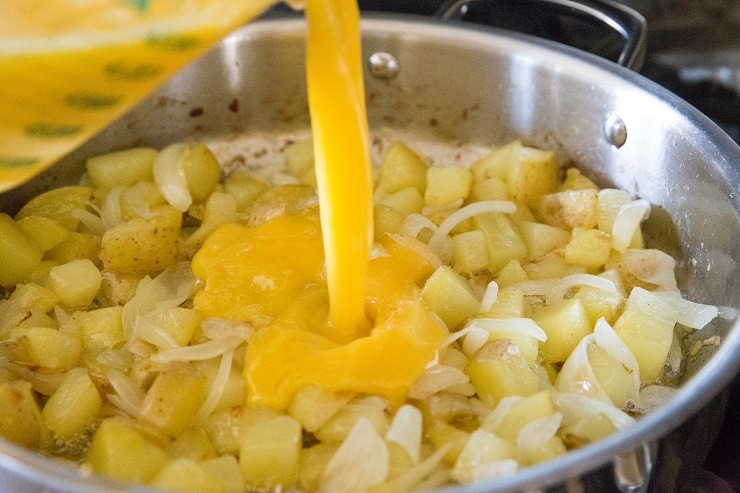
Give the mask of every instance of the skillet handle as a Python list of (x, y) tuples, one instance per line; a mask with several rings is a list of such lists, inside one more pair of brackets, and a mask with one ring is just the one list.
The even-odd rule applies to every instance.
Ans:
[(555, 41), (596, 54), (638, 72), (645, 58), (647, 30), (645, 18), (633, 9), (611, 0), (447, 0), (435, 14), (445, 20), (458, 20), (507, 29)]

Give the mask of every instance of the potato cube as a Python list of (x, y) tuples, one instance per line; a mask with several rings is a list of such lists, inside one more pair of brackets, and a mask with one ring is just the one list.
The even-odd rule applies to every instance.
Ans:
[(422, 196), (426, 188), (427, 164), (423, 158), (403, 143), (399, 142), (394, 142), (387, 150), (380, 167), (380, 175), (377, 187), (387, 194), (391, 194), (407, 188), (412, 187)]
[(526, 272), (519, 261), (515, 259), (512, 259), (504, 265), (498, 272), (495, 279), (500, 288), (528, 280), (528, 276)]
[(468, 281), (450, 267), (443, 265), (438, 268), (429, 278), (422, 289), (421, 296), (427, 307), (441, 318), (451, 330), (458, 326), (462, 321), (478, 313), (480, 309), (480, 301), (474, 294)]
[(73, 309), (86, 307), (91, 304), (98, 292), (102, 283), (102, 276), (98, 268), (89, 259), (79, 259), (54, 267), (50, 270), (48, 282), (51, 289), (58, 297), (62, 306)]
[(9, 339), (15, 339), (13, 343), (13, 359), (17, 362), (33, 366), (57, 369), (70, 369), (77, 366), (81, 351), (81, 346), (79, 338), (73, 335), (65, 333), (53, 328), (45, 327), (15, 328), (9, 335)]
[(587, 229), (596, 227), (598, 222), (598, 191), (593, 189), (575, 190), (562, 191), (542, 196), (538, 210), (543, 221), (547, 224), (569, 231), (575, 228)]
[(470, 436), (469, 432), (458, 428), (438, 418), (430, 418), (424, 417), (425, 429), (425, 435), (437, 449), (447, 444), (449, 448), (443, 459), (453, 465), (463, 450)]
[(122, 219), (125, 221), (140, 217), (147, 217), (155, 207), (166, 204), (166, 200), (156, 183), (149, 181), (140, 181), (123, 190), (119, 198)]
[(503, 438), (509, 440), (516, 441), (520, 431), (527, 425), (537, 419), (546, 417), (552, 415), (556, 410), (550, 390), (542, 390), (513, 403), (511, 407), (503, 418), (493, 423), (486, 421), (482, 423), (481, 428), (490, 431)]
[(506, 215), (499, 213), (490, 213), (476, 216), (472, 219), (476, 228), (482, 230), (485, 234), (488, 253), (489, 268), (492, 272), (496, 272), (513, 259), (523, 263), (528, 259), (528, 251), (526, 245), (510, 219)]
[(398, 232), (405, 219), (405, 215), (401, 212), (389, 206), (381, 204), (377, 204), (374, 209), (374, 231), (375, 239), (380, 238), (383, 234), (390, 233), (394, 233)]
[(87, 430), (95, 421), (98, 417), (102, 404), (100, 396), (86, 369), (82, 368), (75, 368), (67, 373), (59, 388), (50, 396), (42, 411), (43, 418), (47, 426), (58, 436), (64, 439), (71, 439)]
[(536, 222), (522, 222), (517, 224), (518, 229), (522, 239), (526, 245), (530, 258), (534, 260), (539, 260), (552, 251), (567, 244), (572, 236), (565, 230), (545, 224)]
[(103, 421), (93, 437), (85, 458), (86, 462), (90, 464), (95, 472), (115, 479), (140, 483), (147, 483), (167, 462), (167, 456), (165, 452), (146, 438), (130, 423), (119, 418), (109, 418)]
[(33, 198), (24, 205), (15, 217), (17, 221), (29, 216), (43, 216), (54, 220), (58, 222), (63, 226), (71, 231), (75, 231), (80, 222), (78, 218), (73, 215), (72, 211), (76, 209), (86, 209), (92, 195), (92, 188), (83, 186), (67, 186), (50, 190)]
[(481, 181), (475, 181), (472, 186), (470, 197), (471, 201), (500, 200), (508, 200), (509, 196), (508, 191), (508, 187), (504, 180), (495, 176)]
[(237, 204), (237, 210), (240, 212), (246, 212), (256, 198), (267, 190), (268, 186), (264, 183), (252, 177), (248, 173), (235, 173), (226, 178), (224, 185), (225, 192), (235, 197)]
[(479, 272), (486, 269), (488, 265), (488, 252), (485, 240), (485, 234), (480, 230), (473, 230), (452, 236), (453, 254), (453, 263), (455, 270), (464, 274), (468, 275)]
[(74, 260), (86, 259), (97, 265), (101, 264), (99, 256), (101, 248), (101, 239), (99, 236), (85, 233), (71, 232), (67, 237), (47, 252), (45, 258), (62, 264), (70, 262)]
[(31, 383), (21, 380), (17, 380), (0, 384), (0, 436), (10, 441), (31, 449), (38, 449), (44, 441), (45, 428), (39, 407), (33, 394)]
[(480, 183), (492, 178), (504, 180), (507, 175), (507, 171), (511, 158), (513, 148), (522, 145), (518, 142), (514, 141), (510, 143), (494, 150), (490, 153), (476, 161), (472, 164), (471, 169), (475, 183)]
[(55, 305), (59, 303), (59, 297), (53, 291), (31, 281), (30, 283), (21, 284), (17, 285), (9, 299), (15, 301), (21, 306), (29, 309), (34, 308), (44, 313), (49, 312)]
[(117, 273), (157, 273), (174, 264), (178, 259), (180, 228), (182, 219), (180, 213), (174, 214), (174, 209), (169, 206), (161, 206), (153, 216), (146, 219), (138, 218), (122, 223), (107, 230), (102, 239), (100, 256), (105, 270)]
[(614, 221), (622, 206), (629, 204), (632, 200), (629, 194), (625, 191), (613, 189), (603, 189), (598, 192), (598, 220), (597, 224), (599, 229), (607, 233), (612, 234)]
[(143, 318), (140, 334), (141, 338), (161, 348), (170, 348), (173, 342), (179, 346), (186, 346), (199, 326), (203, 315), (193, 309), (175, 306), (161, 308), (148, 313)]
[(425, 204), (432, 206), (439, 206), (460, 200), (466, 199), (470, 194), (473, 178), (470, 170), (460, 166), (441, 166), (439, 167), (430, 167), (427, 171), (425, 198)]
[(89, 179), (95, 188), (102, 189), (107, 191), (119, 186), (129, 186), (139, 181), (151, 181), (153, 177), (153, 165), (157, 152), (154, 148), (135, 147), (96, 156), (89, 158), (86, 163), (86, 168)]
[(505, 286), (499, 286), (499, 292), (496, 300), (485, 316), (495, 318), (521, 318), (525, 316), (525, 308), (524, 295), (521, 289), (515, 287)]
[(246, 489), (246, 485), (237, 460), (233, 455), (223, 455), (221, 456), (201, 461), (200, 465), (204, 468), (214, 477), (220, 485), (224, 493), (243, 493)]
[(511, 149), (510, 161), (506, 171), (506, 180), (509, 190), (509, 194), (513, 200), (521, 201), (534, 208), (538, 206), (542, 196), (556, 191), (559, 185), (560, 168), (557, 158), (554, 153), (521, 145), (516, 141)]
[(145, 396), (141, 411), (141, 417), (171, 436), (177, 436), (191, 426), (195, 415), (206, 398), (207, 393), (205, 377), (189, 364), (173, 365), (159, 374)]
[(315, 386), (307, 386), (298, 391), (295, 395), (288, 409), (289, 415), (299, 421), (304, 429), (310, 432), (314, 432), (326, 423), (335, 413), (352, 399), (353, 395), (350, 393), (332, 393)]
[(499, 402), (502, 398), (514, 395), (525, 396), (533, 394), (539, 390), (539, 379), (522, 355), (517, 345), (509, 339), (495, 339), (488, 342), (472, 356), (470, 361), (465, 370), (479, 397), (486, 402)]
[(10, 287), (26, 279), (40, 264), (43, 254), (42, 250), (29, 238), (12, 218), (6, 214), (0, 212), (0, 286)]
[(293, 175), (299, 177), (308, 171), (312, 170), (314, 166), (314, 152), (312, 139), (306, 139), (304, 140), (297, 141), (286, 148), (286, 165)]
[(354, 400), (343, 406), (335, 413), (320, 427), (314, 432), (315, 436), (323, 442), (341, 442), (348, 436), (360, 418), (365, 418), (372, 424), (376, 432), (381, 436), (385, 436), (390, 425), (387, 414), (388, 410), (388, 404), (384, 399), (377, 397), (367, 397)]
[(492, 433), (479, 429), (472, 433), (456, 461), (451, 473), (452, 477), (463, 484), (485, 479), (490, 473), (490, 468), (492, 464), (505, 460), (511, 460), (513, 466), (512, 473), (515, 469), (516, 463), (512, 461), (516, 456), (516, 445), (510, 441), (503, 439)]
[(298, 485), (300, 491), (317, 491), (324, 471), (329, 462), (336, 452), (339, 444), (335, 443), (320, 443), (311, 447), (302, 449), (300, 457), (300, 473)]
[(631, 370), (624, 366), (624, 364), (614, 358), (601, 347), (592, 343), (587, 349), (588, 358), (595, 376), (604, 391), (616, 407), (622, 408), (630, 397), (632, 392), (633, 376)]
[(576, 448), (581, 447), (602, 439), (617, 431), (616, 427), (610, 419), (602, 413), (590, 414), (571, 423), (561, 428), (559, 434), (568, 448)]
[(572, 298), (547, 305), (532, 314), (532, 318), (547, 333), (547, 340), (540, 343), (540, 352), (543, 358), (549, 362), (564, 362), (583, 337), (591, 333), (593, 328), (583, 305), (579, 299)]
[(603, 317), (609, 324), (613, 324), (622, 311), (626, 300), (620, 293), (602, 290), (591, 286), (581, 286), (575, 294), (574, 297), (580, 300), (585, 310), (592, 325), (595, 325), (598, 320)]
[(202, 493), (223, 493), (223, 490), (217, 477), (212, 474), (208, 469), (192, 459), (180, 457), (169, 461), (162, 468), (151, 480), (150, 485), (158, 489), (187, 492)]
[(422, 211), (424, 204), (424, 196), (414, 187), (409, 187), (387, 194), (376, 194), (375, 205), (383, 205), (394, 209), (400, 212), (405, 216), (412, 214), (417, 214)]
[(80, 311), (76, 312), (72, 315), (72, 319), (79, 329), (81, 338), (82, 348), (88, 350), (113, 349), (122, 346), (127, 340), (124, 334), (122, 319), (123, 306), (112, 306), (89, 311)]
[(243, 475), (248, 486), (253, 489), (264, 490), (288, 490), (297, 484), (299, 473), (299, 460), (302, 443), (302, 432), (300, 423), (289, 416), (279, 416), (274, 418), (261, 421), (253, 424), (245, 429), (241, 439), (241, 444), (239, 460)]
[(585, 176), (576, 168), (568, 168), (565, 172), (565, 178), (558, 189), (559, 191), (574, 190), (588, 190), (590, 189), (598, 191), (599, 187), (591, 180)]
[(546, 441), (538, 446), (518, 451), (517, 457), (521, 465), (532, 465), (549, 460), (566, 453), (567, 451), (566, 447), (563, 441), (559, 436), (556, 435), (551, 437)]
[(662, 371), (673, 339), (675, 320), (670, 320), (664, 317), (656, 310), (650, 310), (650, 303), (651, 293), (636, 287), (628, 298), (623, 312), (614, 324), (614, 330), (634, 354), (639, 366), (641, 379), (645, 381), (657, 379)]
[(33, 243), (44, 252), (50, 250), (70, 236), (70, 231), (57, 221), (43, 216), (28, 216), (18, 220), (18, 225)]
[(603, 266), (607, 261), (611, 252), (612, 246), (612, 239), (611, 235), (600, 230), (596, 229), (573, 231), (573, 236), (565, 247), (565, 260), (569, 263), (584, 266), (591, 270), (596, 270)]

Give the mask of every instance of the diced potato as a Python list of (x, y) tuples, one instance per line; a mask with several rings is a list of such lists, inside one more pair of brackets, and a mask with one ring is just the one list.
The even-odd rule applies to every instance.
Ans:
[(554, 153), (522, 145), (515, 140), (511, 149), (510, 161), (506, 171), (506, 180), (510, 196), (517, 201), (522, 201), (531, 207), (536, 208), (542, 196), (556, 191), (560, 183), (560, 168), (557, 158)]
[(89, 260), (98, 266), (101, 263), (99, 258), (101, 247), (101, 238), (96, 235), (85, 233), (72, 232), (63, 240), (46, 253), (45, 258), (52, 260), (59, 263), (66, 263), (74, 260), (85, 259)]
[(161, 348), (169, 348), (173, 342), (178, 346), (185, 346), (189, 343), (202, 319), (202, 315), (194, 309), (175, 306), (159, 308), (144, 315), (140, 336), (144, 340)]
[(525, 316), (525, 308), (524, 295), (521, 289), (514, 287), (506, 286), (500, 287), (497, 298), (489, 311), (484, 316), (495, 318), (520, 318)]
[(591, 180), (585, 176), (576, 168), (568, 168), (565, 172), (565, 178), (558, 189), (559, 191), (574, 190), (587, 190), (589, 189), (598, 190), (599, 187)]
[(243, 493), (246, 489), (246, 485), (237, 460), (233, 455), (224, 455), (217, 457), (201, 461), (200, 465), (204, 468), (214, 477), (220, 485), (224, 493)]
[(14, 291), (9, 298), (25, 308), (35, 308), (45, 313), (50, 311), (55, 305), (59, 303), (59, 297), (53, 291), (31, 281), (30, 283), (21, 284), (17, 285)]
[(102, 283), (102, 275), (96, 266), (88, 259), (76, 260), (54, 267), (50, 270), (48, 282), (51, 289), (59, 298), (61, 305), (70, 308), (77, 309), (89, 306), (97, 294)]
[(485, 401), (499, 402), (502, 398), (514, 395), (525, 396), (533, 394), (539, 390), (539, 379), (522, 355), (517, 345), (509, 339), (495, 339), (488, 342), (474, 354), (465, 370), (479, 397)]
[(294, 397), (288, 409), (288, 414), (300, 422), (303, 428), (310, 432), (314, 432), (322, 426), (341, 408), (351, 400), (353, 396), (351, 393), (334, 393), (328, 392), (319, 387), (313, 386), (307, 386), (298, 391)]
[(296, 141), (286, 149), (286, 165), (292, 174), (299, 177), (308, 171), (312, 170), (314, 166), (314, 152), (312, 139), (306, 139), (304, 140)]
[(512, 441), (516, 440), (522, 428), (537, 419), (546, 417), (552, 415), (556, 410), (550, 390), (543, 390), (529, 396), (514, 402), (504, 417), (499, 421), (493, 423), (486, 421), (482, 423), (481, 428), (490, 431), (503, 438)]
[(14, 220), (6, 214), (0, 212), (0, 286), (10, 287), (26, 279), (40, 264), (43, 254), (42, 250), (28, 237)]
[(543, 358), (550, 362), (564, 362), (583, 337), (591, 333), (593, 328), (583, 305), (579, 299), (573, 298), (548, 305), (532, 314), (532, 318), (547, 333), (547, 340), (540, 343), (540, 352)]
[(505, 214), (497, 213), (491, 213), (489, 214), (482, 214), (474, 217), (473, 221), (476, 227), (484, 232), (488, 251), (489, 268), (492, 272), (496, 272), (507, 264), (512, 259), (524, 263), (528, 257), (528, 253), (526, 245), (510, 219)]
[(153, 487), (165, 490), (199, 493), (223, 493), (223, 489), (217, 478), (210, 471), (194, 460), (187, 458), (177, 458), (167, 462), (164, 466), (152, 479), (150, 483)]
[(610, 324), (614, 323), (624, 307), (625, 299), (621, 294), (603, 290), (590, 286), (581, 286), (575, 294), (574, 297), (580, 300), (585, 310), (592, 325), (595, 325), (598, 320), (603, 317)]
[(181, 165), (187, 182), (188, 188), (195, 203), (204, 202), (215, 189), (221, 178), (221, 168), (216, 158), (207, 146), (201, 143), (189, 145), (186, 152), (182, 158)]
[(89, 158), (86, 163), (87, 174), (94, 187), (108, 191), (119, 186), (129, 186), (139, 181), (151, 181), (153, 177), (152, 167), (158, 151), (150, 148), (136, 147), (100, 155)]
[(507, 185), (503, 179), (496, 177), (491, 177), (480, 181), (475, 181), (472, 186), (470, 197), (473, 201), (498, 200), (506, 200), (509, 198)]
[(166, 451), (171, 458), (187, 458), (197, 462), (216, 457), (216, 451), (206, 431), (202, 428), (190, 428), (182, 433), (171, 442), (167, 448)]
[(35, 216), (31, 215), (18, 220), (18, 225), (33, 243), (44, 252), (50, 250), (69, 237), (70, 231), (57, 221), (43, 216)]
[(226, 178), (224, 185), (224, 190), (229, 194), (235, 197), (237, 202), (237, 210), (240, 212), (246, 212), (256, 198), (267, 190), (268, 186), (264, 183), (252, 177), (246, 173), (235, 173)]
[(30, 316), (17, 325), (18, 328), (45, 327), (56, 329), (60, 327), (56, 320), (37, 308), (29, 308)]
[(380, 238), (383, 234), (390, 233), (397, 233), (403, 223), (405, 218), (404, 214), (392, 207), (381, 204), (377, 204), (374, 209), (374, 234), (376, 239)]
[(562, 251), (557, 250), (548, 254), (544, 257), (535, 262), (532, 262), (523, 266), (527, 276), (530, 280), (545, 279), (552, 279), (561, 278), (571, 274), (582, 273), (586, 273), (587, 269), (583, 266), (570, 264), (566, 262)]
[(421, 296), (427, 307), (444, 321), (448, 328), (453, 329), (459, 325), (463, 320), (476, 314), (480, 309), (480, 301), (474, 294), (470, 285), (467, 280), (448, 266), (442, 265), (429, 278), (422, 289)]
[(72, 319), (79, 329), (83, 349), (88, 350), (112, 349), (122, 346), (127, 340), (124, 334), (122, 320), (122, 306), (117, 305), (89, 311), (80, 311), (76, 312), (72, 315)]
[(159, 374), (147, 392), (140, 413), (141, 417), (171, 436), (176, 436), (180, 434), (192, 425), (193, 418), (205, 400), (207, 395), (204, 376), (189, 364), (179, 364), (171, 367)]
[(537, 260), (542, 258), (548, 253), (567, 244), (571, 238), (570, 234), (565, 230), (537, 222), (522, 222), (517, 224), (520, 235), (526, 246), (529, 253), (530, 258)]
[(661, 314), (654, 310), (649, 310), (650, 293), (635, 287), (626, 303), (625, 309), (614, 324), (614, 329), (620, 337), (633, 353), (638, 363), (641, 379), (647, 381), (656, 379), (662, 371), (673, 339), (675, 321), (664, 318)]
[(512, 259), (499, 270), (495, 279), (500, 288), (502, 288), (516, 283), (528, 280), (528, 276), (526, 272), (519, 261), (515, 259)]
[(179, 249), (178, 245), (182, 218), (178, 211), (176, 215), (170, 206), (161, 206), (157, 213), (148, 219), (138, 218), (122, 223), (107, 230), (102, 239), (100, 256), (105, 270), (117, 273), (157, 273), (172, 265), (177, 261)]
[(79, 339), (73, 335), (65, 333), (53, 328), (45, 327), (29, 327), (31, 328), (14, 329), (9, 335), (9, 339), (16, 339), (13, 343), (13, 359), (17, 362), (33, 366), (57, 369), (70, 369), (77, 366), (81, 351), (81, 345)]
[(160, 448), (146, 438), (130, 423), (118, 418), (108, 418), (102, 422), (100, 426), (93, 436), (85, 461), (90, 464), (96, 473), (104, 475), (121, 480), (142, 483), (147, 483), (167, 462), (167, 454)]
[(80, 434), (89, 428), (96, 421), (102, 405), (100, 394), (92, 381), (85, 368), (75, 368), (67, 373), (59, 388), (50, 396), (42, 411), (43, 418), (47, 426), (58, 436), (64, 439), (70, 439)]
[(503, 180), (507, 177), (507, 170), (510, 161), (513, 148), (521, 144), (518, 142), (512, 142), (496, 149), (489, 154), (474, 162), (471, 167), (474, 179), (476, 183), (480, 183), (492, 178)]
[(588, 358), (595, 376), (604, 391), (616, 407), (622, 408), (631, 395), (633, 379), (632, 371), (627, 368), (619, 361), (610, 356), (604, 349), (597, 345), (591, 344), (587, 349)]
[(21, 380), (17, 380), (10, 382), (0, 383), (0, 436), (10, 441), (34, 450), (39, 448), (44, 441), (45, 428), (39, 407), (33, 394), (31, 383)]
[(568, 263), (582, 265), (593, 271), (603, 266), (607, 261), (611, 252), (612, 244), (612, 240), (611, 235), (595, 228), (586, 230), (574, 231), (573, 236), (565, 247), (565, 259)]
[(248, 211), (249, 214), (248, 225), (253, 226), (259, 225), (272, 218), (287, 213), (294, 214), (305, 210), (310, 203), (315, 199), (316, 193), (313, 187), (307, 185), (293, 184), (288, 184), (284, 185), (279, 185), (268, 189), (257, 197), (255, 199)]
[(473, 180), (471, 170), (460, 166), (440, 166), (438, 167), (429, 167), (427, 171), (426, 188), (424, 196), (426, 205), (437, 206), (465, 199), (470, 195)]
[(204, 427), (216, 450), (220, 454), (237, 454), (240, 446), (239, 438), (244, 425), (244, 408), (240, 407), (225, 409), (211, 414), (204, 423)]
[(311, 447), (302, 449), (300, 455), (300, 469), (298, 486), (301, 491), (316, 491), (319, 486), (321, 478), (326, 467), (338, 448), (339, 444), (335, 443), (320, 443)]
[(424, 196), (414, 187), (408, 187), (391, 193), (386, 194), (382, 194), (376, 198), (376, 205), (383, 205), (394, 209), (400, 212), (405, 216), (412, 214), (417, 214), (422, 211), (424, 204)]
[(598, 191), (594, 189), (568, 190), (545, 195), (541, 198), (538, 211), (546, 224), (570, 231), (576, 228), (586, 229), (595, 228), (598, 223)]
[(343, 406), (335, 413), (320, 427), (314, 432), (315, 436), (323, 442), (342, 442), (349, 434), (357, 422), (361, 417), (367, 419), (373, 426), (378, 435), (384, 436), (387, 431), (390, 424), (388, 418), (387, 412), (388, 404), (385, 400), (377, 397), (368, 397), (356, 399)]
[(466, 275), (470, 275), (486, 269), (488, 265), (488, 252), (485, 240), (485, 234), (480, 230), (473, 230), (452, 236), (453, 254), (453, 265), (455, 270)]
[(288, 490), (297, 484), (299, 473), (299, 460), (302, 442), (302, 432), (300, 423), (289, 416), (280, 416), (255, 423), (245, 429), (241, 439), (241, 445), (239, 459), (242, 473), (248, 486), (253, 489), (264, 490)]
[(632, 200), (629, 194), (625, 191), (614, 189), (603, 189), (598, 192), (598, 229), (610, 234), (612, 234), (613, 226), (614, 221), (622, 206), (629, 204)]
[(387, 150), (380, 167), (380, 175), (377, 187), (387, 194), (391, 194), (412, 187), (422, 196), (426, 188), (427, 165), (424, 159), (406, 145), (400, 142), (394, 142)]
[(602, 439), (617, 431), (616, 427), (608, 417), (602, 413), (588, 415), (561, 428), (559, 434), (568, 448), (576, 448), (581, 447)]
[(80, 221), (71, 212), (76, 209), (86, 209), (89, 201), (92, 195), (92, 188), (83, 186), (67, 186), (51, 190), (35, 197), (26, 203), (17, 214), (15, 219), (20, 220), (29, 216), (42, 216), (55, 220), (71, 231), (75, 231)]
[(521, 465), (526, 466), (535, 464), (549, 460), (561, 455), (567, 452), (566, 446), (561, 438), (557, 435), (551, 437), (539, 446), (538, 447), (520, 451), (517, 455), (518, 460)]
[(470, 436), (458, 458), (451, 473), (452, 477), (463, 484), (472, 482), (486, 478), (490, 474), (492, 464), (504, 460), (513, 460), (516, 456), (516, 445), (510, 441), (501, 438), (493, 433), (483, 430), (475, 430)]
[(103, 306), (123, 305), (132, 299), (135, 294), (138, 284), (145, 275), (140, 273), (131, 273), (127, 274), (108, 272), (102, 272), (103, 276), (103, 280), (98, 297), (98, 302)]
[[(243, 405), (246, 400), (246, 385), (242, 370), (235, 365), (231, 365), (221, 398), (215, 408), (214, 411), (226, 410)], [(208, 388), (212, 388), (221, 363), (221, 358), (213, 358), (211, 359), (192, 363), (206, 378)]]

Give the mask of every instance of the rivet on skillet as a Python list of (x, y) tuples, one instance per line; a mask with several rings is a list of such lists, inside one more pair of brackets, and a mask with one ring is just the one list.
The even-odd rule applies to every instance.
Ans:
[(627, 139), (627, 129), (625, 124), (621, 118), (618, 115), (611, 113), (605, 119), (603, 123), (603, 131), (606, 138), (610, 143), (618, 148), (623, 146)]
[(369, 67), (371, 75), (377, 78), (390, 80), (396, 76), (400, 70), (400, 65), (397, 59), (392, 54), (385, 52), (376, 52), (369, 57)]

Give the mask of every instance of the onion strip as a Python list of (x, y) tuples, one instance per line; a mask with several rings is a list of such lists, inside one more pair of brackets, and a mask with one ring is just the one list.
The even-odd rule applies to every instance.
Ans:
[(445, 219), (440, 225), (434, 233), (428, 244), (438, 255), (442, 253), (444, 248), (444, 241), (448, 234), (460, 223), (477, 215), (488, 213), (505, 213), (510, 214), (516, 212), (516, 205), (510, 201), (492, 200), (494, 201), (485, 201), (475, 202), (459, 209)]

